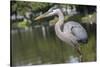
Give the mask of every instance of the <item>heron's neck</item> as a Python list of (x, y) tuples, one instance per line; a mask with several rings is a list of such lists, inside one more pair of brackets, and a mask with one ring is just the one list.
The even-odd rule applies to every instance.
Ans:
[(60, 10), (57, 14), (59, 18), (57, 23), (55, 25), (55, 30), (56, 34), (59, 38), (63, 37), (63, 32), (61, 31), (61, 27), (64, 22), (64, 16), (62, 12)]
[(58, 16), (59, 18), (57, 23), (55, 23), (59, 26), (61, 26), (64, 22), (64, 16), (62, 12), (60, 11), (59, 10)]

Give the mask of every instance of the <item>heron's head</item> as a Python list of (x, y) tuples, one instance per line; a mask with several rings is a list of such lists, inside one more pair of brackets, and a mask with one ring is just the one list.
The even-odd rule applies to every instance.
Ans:
[(55, 6), (51, 8), (48, 10), (48, 11), (41, 15), (35, 18), (34, 20), (38, 20), (43, 18), (55, 15), (61, 10)]

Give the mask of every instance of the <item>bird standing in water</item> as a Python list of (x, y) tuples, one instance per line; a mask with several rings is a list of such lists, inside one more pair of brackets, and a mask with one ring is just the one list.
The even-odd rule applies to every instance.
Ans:
[[(78, 53), (79, 53), (80, 57), (80, 60), (81, 62), (82, 54), (80, 50), (79, 43), (81, 42), (82, 43), (86, 43), (88, 38), (87, 33), (85, 29), (86, 28), (82, 28), (84, 27), (77, 22), (73, 21), (69, 21), (65, 23), (64, 22), (64, 16), (62, 10), (58, 8), (54, 7), (54, 8), (49, 9), (47, 12), (35, 18), (35, 20), (39, 20), (39, 19), (51, 16), (57, 15), (58, 16), (58, 20), (56, 24), (55, 25), (55, 32), (58, 38), (64, 42), (70, 45), (74, 48), (75, 48)], [(61, 30), (62, 24), (63, 26), (63, 30)]]

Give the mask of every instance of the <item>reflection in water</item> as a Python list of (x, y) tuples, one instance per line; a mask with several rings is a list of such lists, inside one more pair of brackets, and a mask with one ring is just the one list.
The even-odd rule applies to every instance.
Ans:
[(46, 33), (45, 28), (46, 27), (42, 26), (42, 33), (44, 38), (46, 38)]
[(69, 58), (69, 62), (72, 63), (78, 63), (79, 62), (79, 58), (78, 57), (70, 56)]
[[(27, 29), (26, 30), (22, 29), (11, 30), (12, 40), (12, 64), (15, 65), (19, 66), (20, 65), (30, 65), (43, 64), (47, 64), (64, 63), (75, 63), (79, 62), (78, 54), (77, 53), (73, 48), (59, 40), (55, 34), (54, 29), (53, 27), (47, 27), (41, 26), (39, 27), (33, 27), (33, 28), (31, 27)], [(82, 47), (83, 59), (84, 57), (83, 61), (95, 61), (96, 59), (96, 51), (95, 53), (96, 49), (96, 45), (95, 42), (96, 44), (95, 38), (96, 40), (95, 31), (94, 31), (93, 30), (93, 29), (88, 31), (89, 33), (89, 39), (88, 44), (80, 46)], [(92, 27), (95, 27), (94, 24)], [(88, 53), (87, 51), (88, 49)], [(95, 28), (94, 29), (95, 30)]]

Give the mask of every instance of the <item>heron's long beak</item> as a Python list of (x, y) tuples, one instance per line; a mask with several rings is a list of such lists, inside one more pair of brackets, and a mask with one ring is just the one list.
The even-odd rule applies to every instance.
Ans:
[(56, 13), (52, 12), (47, 12), (35, 18), (34, 20), (38, 20), (46, 17), (52, 16)]
[(45, 13), (35, 18), (34, 20), (37, 20), (47, 17), (48, 13)]
[(46, 15), (41, 15), (37, 17), (33, 20), (38, 20), (44, 18), (45, 16)]

